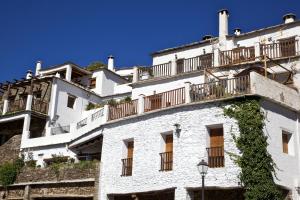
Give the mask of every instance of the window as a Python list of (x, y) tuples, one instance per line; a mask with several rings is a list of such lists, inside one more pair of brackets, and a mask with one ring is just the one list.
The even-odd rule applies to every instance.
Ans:
[(289, 154), (289, 146), (291, 135), (291, 134), (285, 131), (282, 131), (282, 145), (283, 153)]
[(92, 78), (91, 80), (90, 78), (90, 89), (92, 89), (96, 88), (96, 78)]
[(131, 176), (132, 174), (132, 170), (133, 156), (134, 146), (134, 142), (132, 141), (128, 141), (127, 143), (126, 141), (127, 154), (127, 158), (121, 160), (122, 162), (122, 176)]
[(70, 108), (72, 108), (73, 110), (75, 103), (76, 97), (72, 95), (68, 95), (67, 107)]
[(165, 152), (160, 153), (161, 161), (161, 166), (160, 171), (168, 171), (172, 170), (173, 162), (173, 134), (169, 134), (169, 135), (162, 136), (164, 137), (165, 147)]
[(223, 127), (217, 128), (210, 128), (209, 131), (209, 138), (210, 146), (211, 147), (207, 148), (208, 156), (208, 161), (209, 167), (213, 168), (224, 167), (224, 142)]

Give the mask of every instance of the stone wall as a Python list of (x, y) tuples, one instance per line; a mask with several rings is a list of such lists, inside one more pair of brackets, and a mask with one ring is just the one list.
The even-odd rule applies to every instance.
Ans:
[(39, 199), (46, 198), (54, 198), (64, 197), (80, 199), (93, 199), (93, 198), (97, 192), (98, 187), (95, 187), (95, 179), (98, 173), (99, 168), (99, 164), (93, 163), (89, 167), (85, 167), (79, 168), (74, 166), (70, 164), (59, 168), (59, 171), (55, 172), (55, 170), (50, 167), (46, 168), (40, 168), (34, 169), (25, 167), (18, 176), (15, 184), (6, 189), (0, 186), (0, 200), (16, 199), (29, 200)]
[(21, 135), (16, 135), (11, 138), (4, 144), (1, 146), (0, 147), (0, 156), (1, 154), (0, 165), (1, 165), (6, 162), (10, 162), (18, 158), (20, 150), (21, 139)]
[(57, 174), (56, 175), (56, 171), (49, 167), (47, 168), (40, 168), (36, 169), (28, 168), (24, 168), (19, 175), (16, 182), (18, 183), (39, 182), (53, 181), (72, 180), (73, 180), (95, 178), (96, 174), (96, 167), (94, 168), (82, 168), (84, 169), (68, 167), (61, 168)]

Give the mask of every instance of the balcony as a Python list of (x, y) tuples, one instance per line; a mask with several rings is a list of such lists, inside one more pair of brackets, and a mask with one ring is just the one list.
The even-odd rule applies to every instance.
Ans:
[(166, 77), (174, 76), (179, 74), (183, 74), (196, 71), (200, 71), (205, 69), (219, 67), (225, 67), (229, 66), (236, 65), (246, 64), (250, 62), (264, 62), (264, 56), (266, 55), (268, 62), (271, 59), (282, 59), (296, 56), (300, 56), (299, 41), (294, 37), (291, 38), (281, 39), (275, 42), (268, 44), (259, 44), (258, 46), (240, 47), (235, 48), (223, 51), (214, 51), (214, 53), (208, 53), (191, 58), (179, 59), (165, 63), (148, 67), (138, 68), (133, 75), (138, 78), (133, 78), (133, 82), (135, 82)]
[(176, 60), (176, 67), (172, 69), (172, 62), (165, 63), (148, 67), (144, 67), (138, 68), (138, 79), (139, 81), (161, 77), (165, 77), (174, 75), (174, 73), (177, 74), (181, 74), (195, 71), (199, 71), (204, 69), (213, 67), (213, 62), (214, 54), (212, 53), (208, 53), (210, 54), (206, 54), (186, 59), (180, 59)]
[(254, 47), (240, 47), (234, 49), (225, 51), (221, 51), (219, 57), (220, 66), (224, 66), (231, 65), (240, 64), (245, 62), (254, 61), (255, 59), (255, 51)]
[(137, 110), (138, 102), (137, 100), (133, 100), (133, 101), (123, 103), (115, 105), (109, 107), (109, 120), (112, 120), (122, 118), (128, 116), (129, 116), (137, 114)]
[(220, 168), (225, 166), (224, 149), (224, 147), (212, 147), (210, 148), (206, 148), (208, 155), (208, 166), (211, 168)]
[(32, 111), (33, 111), (45, 114), (49, 113), (48, 112), (49, 104), (48, 102), (37, 99), (33, 99), (32, 104), (32, 109), (31, 107)]
[(277, 43), (265, 44), (261, 45), (260, 48), (260, 55), (262, 56), (266, 55), (269, 58), (274, 59), (292, 57), (298, 55), (299, 55), (299, 44), (298, 46), (299, 41), (294, 39), (286, 39), (288, 40), (283, 40)]
[(160, 171), (171, 171), (173, 167), (173, 152), (163, 152), (165, 153), (160, 153), (161, 160), (161, 164)]
[(184, 88), (180, 88), (178, 89), (173, 90), (166, 92), (160, 93), (145, 97), (144, 100), (144, 111), (147, 112), (151, 111), (168, 107), (177, 105), (184, 104), (185, 102), (185, 92)]
[(132, 169), (133, 159), (131, 158), (127, 158), (125, 159), (121, 159), (122, 163), (122, 172), (121, 176), (131, 176), (132, 174)]
[(26, 107), (26, 105), (27, 99), (21, 99), (17, 100), (9, 101), (8, 106), (8, 108), (7, 113), (12, 113), (16, 112), (25, 111)]
[(200, 84), (194, 85), (192, 85), (190, 93), (191, 93), (191, 98), (193, 102), (196, 102), (210, 100), (214, 100), (224, 98), (237, 96), (250, 93), (250, 76), (244, 76), (236, 78), (228, 79), (227, 79)]

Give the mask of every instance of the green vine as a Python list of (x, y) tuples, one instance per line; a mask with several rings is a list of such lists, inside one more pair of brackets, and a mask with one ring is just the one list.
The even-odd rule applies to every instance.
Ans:
[(236, 102), (224, 109), (225, 116), (236, 119), (240, 130), (240, 135), (238, 136), (232, 135), (237, 147), (240, 151), (240, 155), (233, 155), (234, 160), (241, 169), (240, 178), (245, 190), (245, 200), (278, 200), (283, 199), (279, 190), (274, 182), (273, 175), (277, 175), (275, 173), (276, 166), (271, 156), (267, 150), (268, 143), (267, 142), (267, 136), (264, 134), (263, 129), (265, 125), (264, 122), (265, 119), (264, 114), (261, 110), (259, 101), (255, 99), (249, 99)]

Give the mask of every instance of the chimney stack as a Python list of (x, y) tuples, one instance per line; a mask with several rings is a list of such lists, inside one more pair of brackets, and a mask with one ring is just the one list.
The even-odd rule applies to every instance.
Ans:
[(112, 71), (114, 71), (114, 58), (111, 54), (108, 58), (108, 69)]
[(289, 13), (283, 16), (283, 20), (285, 24), (293, 22), (296, 20), (296, 15), (292, 13)]
[(42, 67), (42, 62), (41, 61), (37, 61), (36, 63), (36, 67), (35, 76), (41, 75), (39, 73)]
[(219, 11), (219, 37), (221, 40), (226, 38), (226, 37), (228, 34), (228, 21), (229, 13), (227, 9), (223, 9)]
[(237, 36), (239, 36), (241, 33), (241, 29), (239, 28), (235, 28), (234, 30), (234, 34)]
[(30, 70), (28, 70), (26, 76), (26, 78), (27, 80), (32, 79), (32, 71)]

